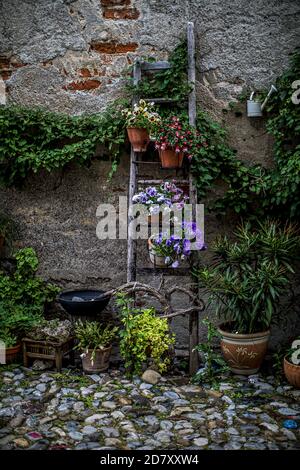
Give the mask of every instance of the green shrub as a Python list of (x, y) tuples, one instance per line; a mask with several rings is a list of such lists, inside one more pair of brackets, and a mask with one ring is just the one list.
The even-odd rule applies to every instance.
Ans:
[(292, 263), (300, 246), (300, 238), (294, 226), (290, 225), (282, 228), (279, 224), (273, 221), (258, 224), (258, 229), (251, 229), (249, 224), (240, 227), (235, 233), (236, 241), (232, 242), (226, 236), (218, 238), (212, 247), (215, 256), (213, 263), (209, 266), (195, 270), (201, 288), (205, 288), (211, 295), (210, 301), (215, 302), (217, 314), (226, 321), (231, 323), (232, 331), (246, 334), (264, 331), (269, 328), (273, 318), (280, 308), (280, 298), (285, 292), (291, 283), (291, 276), (294, 272), (292, 267)]
[(175, 343), (175, 337), (169, 331), (169, 327), (167, 319), (163, 319), (155, 315), (155, 310), (152, 308), (138, 309), (133, 307), (131, 299), (121, 294), (117, 298), (117, 303), (120, 308), (121, 320), (124, 327), (120, 332), (120, 351), (122, 356), (125, 360), (125, 367), (129, 375), (136, 374), (140, 374), (143, 366), (149, 359), (160, 372), (164, 372), (167, 368), (170, 362), (168, 355), (169, 348)]

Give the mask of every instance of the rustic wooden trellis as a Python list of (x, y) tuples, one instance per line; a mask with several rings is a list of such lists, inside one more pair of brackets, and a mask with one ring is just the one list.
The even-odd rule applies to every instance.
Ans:
[[(174, 286), (169, 291), (161, 292), (162, 284), (158, 290), (147, 285), (135, 282), (137, 274), (155, 273), (170, 276), (190, 276), (190, 268), (157, 268), (154, 266), (145, 266), (141, 267), (137, 266), (137, 241), (131, 237), (130, 230), (130, 224), (132, 220), (132, 216), (129, 211), (128, 216), (128, 243), (127, 266), (127, 284), (121, 287), (117, 290), (124, 290), (129, 293), (142, 293), (154, 296), (161, 304), (163, 308), (163, 315), (167, 318), (188, 314), (189, 316), (189, 368), (191, 374), (195, 373), (199, 365), (198, 353), (194, 349), (199, 342), (199, 312), (204, 310), (204, 302), (198, 298), (198, 291), (196, 286), (192, 286), (191, 290), (183, 288), (179, 286)], [(196, 76), (195, 67), (195, 47), (194, 24), (189, 21), (187, 29), (188, 61), (188, 80), (191, 88), (188, 101), (188, 112), (190, 125), (196, 126), (196, 101), (195, 80)], [(130, 165), (129, 196), (130, 205), (138, 185), (158, 185), (163, 183), (163, 179), (152, 180), (144, 179), (140, 173), (140, 169), (145, 165), (159, 165), (159, 162), (153, 161), (144, 161), (142, 153), (135, 152), (131, 147)], [(133, 74), (133, 79), (134, 85), (138, 85), (142, 77), (142, 73), (151, 71), (153, 73), (163, 71), (171, 68), (171, 64), (165, 61), (153, 62), (142, 62), (138, 60), (134, 63)], [(189, 201), (193, 209), (193, 220), (195, 220), (197, 195), (191, 172), (188, 172), (187, 179), (182, 179), (175, 178), (177, 183), (188, 185), (189, 189)], [(180, 291), (188, 295), (192, 305), (185, 309), (177, 310), (173, 310), (171, 304), (171, 298), (172, 294)], [(174, 100), (162, 98), (148, 99), (149, 101), (161, 104), (173, 104)], [(132, 105), (138, 102), (141, 97), (135, 95), (132, 101)]]

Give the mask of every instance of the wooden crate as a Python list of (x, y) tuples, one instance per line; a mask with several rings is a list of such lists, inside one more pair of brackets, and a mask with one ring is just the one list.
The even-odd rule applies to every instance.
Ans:
[(62, 342), (38, 341), (27, 338), (23, 338), (22, 342), (23, 346), (23, 358), (24, 366), (28, 367), (29, 363), (29, 359), (52, 360), (55, 362), (56, 369), (59, 373), (62, 368), (62, 361), (63, 357), (68, 355), (71, 363), (74, 364), (74, 336)]

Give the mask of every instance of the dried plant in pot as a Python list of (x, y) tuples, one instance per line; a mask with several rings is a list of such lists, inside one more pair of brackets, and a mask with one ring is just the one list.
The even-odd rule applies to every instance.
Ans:
[(200, 287), (206, 289), (210, 294), (210, 300), (216, 309), (218, 315), (223, 321), (219, 328), (221, 336), (221, 347), (224, 357), (232, 371), (239, 374), (250, 375), (258, 371), (266, 353), (271, 323), (280, 312), (280, 299), (291, 284), (293, 271), (291, 263), (299, 246), (300, 238), (295, 228), (291, 225), (283, 227), (275, 221), (267, 221), (259, 224), (256, 229), (251, 229), (249, 224), (240, 226), (235, 233), (235, 240), (231, 241), (226, 237), (219, 237), (213, 246), (215, 256), (213, 262), (210, 266), (196, 270), (195, 274), (198, 278)]
[(284, 358), (284, 373), (288, 382), (295, 387), (300, 389), (300, 337), (293, 342), (291, 347), (289, 351)]
[(128, 136), (130, 142), (135, 152), (145, 152), (150, 141), (150, 135), (149, 135), (154, 124), (160, 123), (160, 116), (154, 110), (154, 103), (148, 103), (144, 100), (140, 100), (139, 103), (135, 104), (132, 109), (130, 108), (126, 108), (121, 111), (126, 120), (126, 124)]
[(82, 364), (84, 372), (88, 373), (96, 373), (104, 371), (108, 369), (113, 340), (114, 340), (117, 334), (118, 328), (110, 325), (103, 326), (98, 321), (85, 321), (87, 322), (77, 321), (75, 328), (75, 333), (78, 343), (75, 348), (81, 351)]

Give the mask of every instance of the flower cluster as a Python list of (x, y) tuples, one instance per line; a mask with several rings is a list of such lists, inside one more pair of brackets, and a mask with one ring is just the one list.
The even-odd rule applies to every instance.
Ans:
[(149, 130), (151, 129), (153, 125), (159, 125), (161, 119), (158, 113), (154, 112), (154, 103), (148, 103), (144, 100), (140, 100), (139, 103), (134, 105), (133, 109), (129, 108), (122, 109), (122, 114), (126, 120), (126, 126), (130, 128), (132, 127), (139, 128), (145, 128)]
[(182, 224), (181, 234), (172, 234), (170, 237), (168, 234), (160, 233), (152, 238), (153, 249), (157, 255), (165, 257), (165, 264), (167, 265), (171, 264), (173, 268), (179, 267), (180, 260), (184, 260), (190, 256), (192, 251), (192, 242), (197, 250), (201, 250), (206, 249), (203, 239), (202, 233), (195, 222), (183, 222)]
[(179, 210), (182, 209), (185, 203), (189, 199), (187, 195), (185, 195), (183, 190), (177, 187), (174, 183), (170, 182), (166, 182), (158, 188), (152, 187), (148, 187), (143, 191), (133, 196), (133, 202), (142, 204), (147, 206), (149, 214), (157, 214), (161, 211), (161, 206), (165, 205), (164, 210), (168, 210), (172, 206)]
[(179, 117), (173, 116), (172, 118), (161, 122), (161, 124), (156, 127), (155, 138), (155, 145), (156, 149), (161, 150), (173, 149), (177, 153), (184, 152), (190, 160), (197, 149), (206, 144), (204, 139), (198, 131), (193, 127), (187, 124), (180, 122)]

